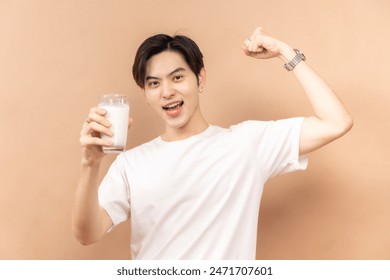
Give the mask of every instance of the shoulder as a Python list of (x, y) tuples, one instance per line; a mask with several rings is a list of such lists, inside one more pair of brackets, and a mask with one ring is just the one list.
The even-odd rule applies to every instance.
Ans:
[(233, 134), (239, 135), (256, 141), (269, 139), (270, 140), (281, 137), (282, 139), (286, 134), (290, 134), (292, 132), (299, 133), (302, 124), (303, 118), (298, 117), (284, 119), (264, 121), (252, 120), (245, 121), (238, 124), (234, 125), (229, 128)]
[(247, 120), (229, 127), (229, 131), (234, 134), (242, 135), (242, 134), (246, 135), (255, 133), (256, 134), (260, 134), (265, 131), (274, 124), (275, 121), (269, 121), (251, 120)]
[(124, 164), (129, 163), (130, 160), (135, 160), (141, 156), (147, 154), (153, 153), (154, 150), (158, 150), (159, 148), (159, 140), (160, 139), (156, 138), (152, 140), (139, 145), (132, 148), (121, 153), (117, 156), (116, 161), (120, 164)]
[(275, 120), (262, 121), (260, 120), (248, 120), (232, 126), (229, 128), (233, 131), (237, 131), (252, 130), (254, 129), (259, 130), (264, 130), (271, 129), (276, 127), (278, 128), (289, 127), (297, 125), (300, 126), (303, 120), (303, 117), (292, 117), (294, 118), (290, 118)]

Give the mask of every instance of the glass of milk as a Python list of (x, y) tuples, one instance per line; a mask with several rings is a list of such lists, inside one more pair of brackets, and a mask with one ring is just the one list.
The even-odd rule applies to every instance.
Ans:
[(110, 121), (111, 125), (109, 129), (114, 132), (113, 136), (108, 136), (104, 134), (101, 134), (101, 138), (106, 140), (110, 140), (115, 144), (109, 147), (103, 147), (103, 152), (108, 153), (119, 153), (125, 150), (127, 138), (128, 125), (129, 111), (129, 104), (128, 99), (126, 95), (116, 94), (108, 94), (100, 97), (100, 101), (97, 107), (105, 109), (107, 113), (106, 113), (105, 117)]

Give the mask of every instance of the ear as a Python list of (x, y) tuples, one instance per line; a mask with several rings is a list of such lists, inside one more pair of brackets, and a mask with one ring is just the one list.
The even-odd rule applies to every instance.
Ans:
[(205, 68), (202, 68), (198, 76), (198, 82), (199, 88), (204, 88), (206, 84), (206, 72)]

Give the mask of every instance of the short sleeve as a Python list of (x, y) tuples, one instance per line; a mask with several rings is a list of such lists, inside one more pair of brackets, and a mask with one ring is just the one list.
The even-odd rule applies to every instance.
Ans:
[(114, 226), (119, 224), (130, 218), (130, 190), (128, 185), (128, 181), (126, 177), (124, 161), (120, 154), (114, 162), (113, 162), (104, 178), (103, 179), (99, 187), (99, 203), (101, 207), (103, 207), (110, 217), (114, 225)]
[(276, 175), (290, 172), (298, 170), (303, 170), (307, 168), (308, 161), (307, 156), (299, 156), (299, 146), (300, 134), (303, 118), (301, 117), (285, 119), (274, 121), (268, 121), (264, 122), (260, 121), (247, 121), (245, 123), (255, 158), (260, 170), (266, 178), (272, 177)]

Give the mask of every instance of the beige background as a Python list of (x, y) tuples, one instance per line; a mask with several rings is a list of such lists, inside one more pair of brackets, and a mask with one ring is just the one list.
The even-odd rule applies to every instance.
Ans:
[[(261, 208), (258, 239), (258, 259), (390, 259), (390, 147), (390, 99), (389, 94), (390, 2), (386, 0), (269, 1), (261, 0), (227, 1), (132, 0), (100, 1), (91, 0), (35, 1), (1, 0), (0, 5), (0, 148), (0, 180), (0, 259), (129, 259), (129, 223), (124, 223), (97, 244), (87, 247), (80, 246), (71, 233), (70, 215), (73, 196), (79, 173), (79, 131), (90, 107), (95, 105), (99, 95), (112, 92), (129, 94), (131, 102), (131, 114), (136, 121), (128, 136), (128, 148), (157, 136), (161, 131), (161, 123), (147, 105), (131, 77), (131, 67), (136, 49), (143, 39), (150, 35), (161, 32), (173, 33), (177, 31), (187, 34), (197, 41), (204, 54), (208, 81), (202, 100), (205, 115), (211, 123), (226, 126), (248, 119), (274, 119), (311, 114), (311, 109), (295, 79), (283, 69), (280, 60), (258, 61), (244, 56), (240, 48), (243, 40), (260, 24), (270, 33), (303, 50), (312, 66), (337, 92), (354, 116), (355, 126), (347, 136), (312, 154), (308, 170), (272, 179), (266, 186)], [(109, 165), (114, 157), (108, 157), (102, 169)]]

